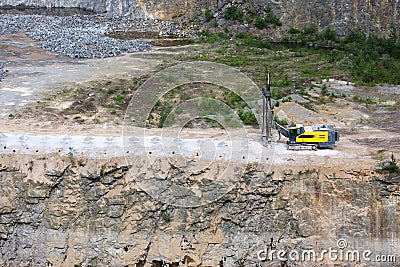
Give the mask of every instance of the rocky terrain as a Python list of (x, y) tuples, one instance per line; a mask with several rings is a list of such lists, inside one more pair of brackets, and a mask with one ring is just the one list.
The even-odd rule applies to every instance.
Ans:
[(101, 16), (74, 16), (62, 17), (38, 15), (1, 15), (0, 28), (0, 34), (11, 34), (25, 31), (27, 35), (34, 40), (38, 40), (43, 48), (49, 51), (75, 58), (100, 58), (116, 56), (122, 53), (131, 53), (150, 49), (150, 45), (144, 42), (140, 42), (133, 40), (121, 40), (106, 36), (111, 33), (119, 32), (127, 30), (141, 32), (156, 32), (159, 36), (168, 35), (180, 35), (180, 31), (179, 27), (171, 22), (158, 20), (137, 19), (123, 18), (116, 17), (112, 19), (107, 19)]
[[(322, 29), (330, 25), (341, 35), (345, 35), (354, 28), (362, 29), (367, 34), (372, 33), (384, 36), (389, 36), (393, 28), (399, 28), (399, 22), (400, 6), (397, 1), (382, 1), (384, 2), (362, 0), (332, 1), (329, 2), (316, 0), (306, 2), (286, 1), (256, 0), (254, 10), (261, 16), (263, 12), (262, 9), (268, 4), (278, 16), (286, 27), (293, 27), (301, 29), (309, 26), (313, 24)], [(116, 15), (131, 16), (137, 18), (150, 18), (173, 19), (184, 17), (189, 21), (189, 18), (204, 17), (204, 11), (208, 9), (212, 10), (214, 16), (218, 19), (223, 19), (223, 14), (226, 8), (233, 4), (240, 6), (249, 4), (245, 1), (186, 1), (178, 0), (161, 1), (157, 0), (153, 1), (144, 1), (106, 0), (99, 1), (87, 0), (64, 0), (60, 1), (42, 0), (37, 1), (25, 0), (5, 0), (0, 3), (0, 5), (5, 6), (9, 5), (14, 6), (21, 5), (41, 7), (76, 7), (95, 11), (100, 13), (105, 12), (112, 15)]]
[[(399, 266), (400, 179), (396, 159), (400, 158), (400, 125), (398, 119), (400, 88), (398, 84), (360, 82), (355, 75), (353, 55), (334, 47), (318, 48), (265, 43), (264, 38), (280, 35), (292, 27), (300, 29), (315, 24), (320, 30), (330, 25), (341, 35), (358, 26), (365, 32), (387, 36), (398, 21), (398, 2), (344, 1), (313, 1), (305, 3), (289, 1), (181, 1), (3, 0), (0, 5), (23, 5), (47, 7), (77, 7), (87, 9), (82, 14), (73, 10), (14, 10), (0, 16), (0, 266), (123, 266), (146, 267), (185, 266), (237, 267), (252, 266)], [(320, 149), (316, 151), (288, 151), (285, 138), (280, 139), (274, 130), (271, 145), (263, 146), (260, 141), (259, 117), (263, 103), (260, 88), (265, 86), (265, 70), (271, 71), (275, 119), (281, 123), (330, 124), (340, 131), (341, 137), (334, 149)], [(390, 54), (383, 53), (381, 61), (372, 61), (380, 69), (396, 67), (396, 51), (392, 49)], [(265, 28), (254, 26), (258, 15), (271, 20)], [(183, 123), (170, 128), (157, 128), (169, 119)], [(342, 253), (340, 257), (328, 257), (326, 249)], [(233, 5), (243, 10), (243, 21), (235, 10)], [(278, 255), (278, 251), (292, 252), (291, 257)], [(384, 78), (392, 72), (376, 72)], [(248, 32), (258, 33), (261, 37), (247, 36)], [(364, 257), (354, 259), (355, 250)], [(296, 253), (309, 257), (295, 259)], [(266, 258), (267, 253), (275, 253), (270, 260)], [(190, 37), (194, 39), (173, 39), (177, 37)]]
[[(311, 266), (309, 262), (298, 262), (290, 260), (275, 260), (263, 263), (258, 258), (258, 252), (264, 248), (302, 251), (314, 248), (317, 252), (330, 247), (337, 249), (336, 239), (342, 238), (348, 242), (348, 249), (373, 250), (374, 254), (397, 255), (399, 246), (398, 201), (400, 193), (398, 177), (378, 173), (362, 164), (363, 160), (356, 164), (338, 166), (334, 164), (306, 166), (304, 161), (294, 155), (295, 161), (275, 165), (270, 171), (262, 165), (249, 165), (235, 187), (216, 201), (205, 206), (184, 208), (153, 199), (136, 181), (140, 175), (151, 176), (162, 170), (141, 164), (142, 160), (136, 158), (137, 166), (126, 166), (124, 158), (115, 158), (107, 160), (89, 159), (84, 156), (62, 157), (53, 154), (44, 156), (2, 155), (0, 168), (1, 186), (0, 228), (1, 264), (7, 266), (160, 266), (167, 263), (171, 266), (246, 266)], [(352, 262), (350, 266), (365, 264), (369, 266), (395, 266), (390, 263), (381, 265), (369, 262)], [(311, 263), (320, 266), (333, 266), (334, 261), (327, 258), (322, 261)], [(171, 172), (175, 170), (163, 167), (162, 171)], [(336, 264), (344, 263), (336, 260)]]

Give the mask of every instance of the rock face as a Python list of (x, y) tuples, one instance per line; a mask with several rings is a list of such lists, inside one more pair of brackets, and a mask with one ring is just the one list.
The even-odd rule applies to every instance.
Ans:
[[(269, 5), (280, 18), (283, 24), (291, 27), (302, 28), (311, 24), (315, 25), (320, 29), (330, 25), (337, 30), (340, 35), (343, 35), (352, 29), (357, 28), (361, 29), (367, 33), (374, 33), (384, 36), (388, 36), (393, 27), (399, 29), (400, 13), (400, 5), (398, 0), (391, 1), (387, 0), (383, 1), (351, 0), (341, 1), (337, 0), (331, 1), (314, 0), (305, 2), (303, 1), (287, 1), (257, 0), (262, 6)], [(204, 14), (204, 9), (209, 8), (217, 10), (233, 2), (225, 0), (213, 1), (203, 0), (199, 1), (179, 0), (173, 0), (163, 1), (159, 0), (145, 1), (138, 0), (134, 1), (122, 0), (61, 0), (57, 1), (47, 0), (3, 0), (0, 5), (10, 5), (14, 6), (21, 5), (47, 7), (77, 7), (100, 12), (108, 12), (112, 14), (123, 15), (129, 14), (138, 17), (149, 17), (154, 18), (169, 19), (186, 14), (200, 15)], [(235, 1), (235, 4), (241, 4), (241, 1)]]
[(329, 25), (336, 29), (340, 35), (343, 35), (351, 29), (358, 28), (367, 33), (371, 33), (380, 34), (384, 36), (388, 36), (393, 27), (398, 28), (400, 20), (400, 5), (398, 0), (394, 1), (368, 1), (364, 0), (328, 1), (315, 0), (306, 2), (298, 1), (265, 1), (268, 2), (273, 2), (272, 6), (281, 12), (282, 21), (286, 24), (301, 28), (308, 25), (313, 24), (320, 28), (324, 28)]
[[(262, 166), (250, 165), (235, 188), (217, 201), (205, 206), (188, 208), (175, 207), (153, 199), (137, 185), (131, 173), (150, 173), (148, 166), (124, 166), (124, 159), (103, 161), (53, 156), (32, 158), (22, 157), (17, 160), (11, 155), (2, 155), (0, 169), (0, 265), (5, 266), (162, 266), (165, 262), (173, 266), (255, 266), (263, 256), (262, 250), (295, 250), (299, 252), (315, 249), (317, 252), (331, 247), (337, 249), (337, 240), (342, 237), (353, 250), (370, 250), (377, 254), (391, 255), (398, 253), (400, 226), (399, 198), (400, 194), (399, 177), (389, 177), (367, 170), (357, 170), (347, 171), (346, 177), (337, 178), (334, 172), (328, 175), (322, 170), (308, 170), (297, 172), (287, 169), (280, 173), (266, 173)], [(298, 261), (274, 259), (265, 266), (311, 266)], [(333, 266), (329, 257), (317, 263)]]
[(98, 12), (107, 12), (108, 2), (110, 1), (104, 0), (60, 0), (56, 1), (48, 0), (7, 0), (0, 3), (1, 6), (18, 6), (41, 7), (49, 7), (47, 8), (56, 7), (74, 7), (92, 10)]
[(184, 13), (191, 9), (195, 4), (195, 2), (185, 1), (161, 1), (157, 0), (147, 1), (138, 0), (134, 1), (126, 0), (61, 0), (57, 1), (49, 0), (4, 0), (6, 1), (1, 1), (0, 6), (18, 6), (20, 5), (36, 7), (75, 7), (90, 10), (101, 13), (106, 12), (118, 15), (125, 15), (129, 14), (138, 17), (169, 19), (175, 15)]

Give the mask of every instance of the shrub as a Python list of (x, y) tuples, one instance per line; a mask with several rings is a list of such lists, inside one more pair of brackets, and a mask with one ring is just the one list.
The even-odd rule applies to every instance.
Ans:
[(397, 162), (392, 152), (391, 160), (389, 162), (385, 162), (388, 164), (383, 163), (382, 165), (382, 169), (388, 171), (392, 173), (400, 173), (400, 168), (397, 164)]
[(257, 13), (257, 12), (254, 8), (250, 8), (248, 11), (249, 14), (252, 15), (256, 15)]
[(207, 9), (204, 14), (205, 19), (207, 22), (211, 20), (212, 18), (213, 20), (213, 15), (211, 11), (212, 10)]
[(238, 112), (239, 119), (240, 118), (243, 122), (243, 124), (248, 125), (258, 125), (258, 122), (253, 112), (249, 111), (244, 111), (243, 109), (239, 109)]
[(280, 120), (275, 114), (274, 119), (274, 121), (279, 124), (279, 125), (284, 126), (288, 125), (288, 123), (286, 119)]
[(124, 97), (123, 96), (118, 94), (119, 95), (117, 95), (112, 98), (115, 102), (115, 103), (119, 104), (123, 102), (124, 101)]
[(289, 35), (290, 34), (297, 34), (301, 32), (300, 30), (292, 27), (288, 30)]
[(276, 88), (275, 87), (272, 91), (271, 96), (273, 99), (278, 100), (282, 98), (283, 97), (282, 92), (280, 89)]
[(329, 26), (323, 30), (320, 35), (323, 40), (327, 40), (336, 41), (337, 35), (336, 31), (330, 26)]
[(248, 36), (246, 33), (242, 32), (241, 32), (237, 34), (236, 33), (236, 38), (240, 39), (244, 39), (249, 37)]
[(281, 101), (284, 103), (288, 102), (292, 102), (292, 98), (293, 97), (289, 96), (285, 98)]
[(321, 91), (322, 95), (328, 95), (329, 93), (328, 89), (326, 84), (323, 84), (321, 88)]
[(243, 21), (243, 11), (239, 8), (238, 7), (233, 5), (233, 6), (228, 7), (225, 11), (224, 16), (226, 19), (233, 20)]
[(317, 29), (315, 25), (310, 25), (305, 27), (304, 26), (303, 33), (307, 35), (313, 34), (317, 32)]
[(242, 44), (249, 47), (266, 48), (271, 48), (271, 45), (269, 41), (265, 39), (262, 38), (262, 37), (250, 34), (242, 33), (238, 33), (237, 35), (236, 33), (236, 38), (243, 40), (241, 43)]
[(267, 27), (269, 23), (277, 26), (281, 26), (282, 24), (279, 18), (275, 15), (274, 15), (272, 10), (268, 5), (265, 9), (267, 16), (263, 18), (264, 17), (257, 16), (255, 22), (255, 26), (260, 29), (263, 29)]
[(172, 106), (168, 103), (166, 103), (162, 102), (159, 107), (160, 120), (159, 121), (158, 127), (161, 128), (165, 125), (163, 124), (169, 124), (172, 122), (167, 122), (168, 115), (170, 114), (172, 110)]
[(213, 27), (216, 28), (219, 26), (217, 20), (214, 20), (213, 23)]
[(309, 103), (303, 103), (302, 105), (303, 107), (312, 111), (316, 111), (315, 112), (317, 111), (315, 107)]
[(258, 16), (255, 21), (255, 26), (260, 29), (263, 29), (267, 27), (267, 21), (259, 16)]
[(224, 93), (224, 102), (231, 108), (235, 108), (240, 107), (238, 108), (243, 109), (246, 105), (245, 103), (239, 95), (234, 92), (230, 91)]
[(280, 20), (280, 18), (279, 18), (275, 15), (271, 12), (273, 11), (269, 12), (267, 19), (267, 23), (268, 22), (277, 26), (282, 26), (282, 24)]

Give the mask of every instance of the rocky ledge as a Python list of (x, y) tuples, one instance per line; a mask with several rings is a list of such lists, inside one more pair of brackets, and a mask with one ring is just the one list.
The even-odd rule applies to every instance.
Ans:
[[(249, 165), (235, 187), (228, 193), (212, 203), (203, 206), (187, 208), (173, 206), (154, 199), (137, 184), (138, 177), (156, 175), (150, 166), (144, 166), (139, 158), (134, 166), (126, 166), (123, 159), (99, 160), (51, 155), (41, 157), (2, 155), (0, 169), (0, 266), (166, 266), (240, 266), (304, 266), (302, 262), (280, 260), (264, 263), (260, 263), (259, 252), (266, 249), (304, 251), (337, 248), (339, 239), (347, 243), (350, 249), (368, 250), (385, 255), (398, 253), (400, 228), (398, 223), (400, 190), (398, 177), (388, 177), (370, 170), (348, 170), (346, 176), (339, 178), (323, 169), (297, 172), (290, 170), (266, 172), (263, 166)], [(170, 173), (177, 172), (172, 168), (162, 163), (164, 172)], [(323, 266), (338, 266), (326, 259)], [(381, 266), (370, 262), (367, 266)]]

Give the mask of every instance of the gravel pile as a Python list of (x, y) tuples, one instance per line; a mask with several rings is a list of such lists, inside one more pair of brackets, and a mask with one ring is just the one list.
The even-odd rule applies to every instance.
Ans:
[(144, 31), (158, 32), (162, 35), (183, 35), (178, 26), (171, 22), (159, 20), (142, 19), (125, 17), (107, 17), (103, 15), (77, 15), (65, 17), (34, 15), (0, 15), (0, 34), (4, 34), (20, 32), (24, 32), (34, 40), (38, 40), (44, 49), (74, 58), (102, 58), (116, 56), (122, 53), (129, 52), (136, 52), (150, 49), (150, 44), (131, 40), (124, 41), (105, 36), (107, 33), (111, 33), (115, 31)]
[(136, 52), (145, 50), (150, 48), (149, 44), (132, 40), (126, 41), (121, 41), (104, 35), (109, 32), (110, 26), (103, 22), (96, 20), (91, 20), (89, 16), (84, 17), (84, 19), (74, 16), (72, 17), (47, 17), (47, 21), (39, 24), (27, 34), (32, 39), (41, 41), (41, 45), (44, 49), (74, 58), (98, 58), (113, 57), (125, 52)]

